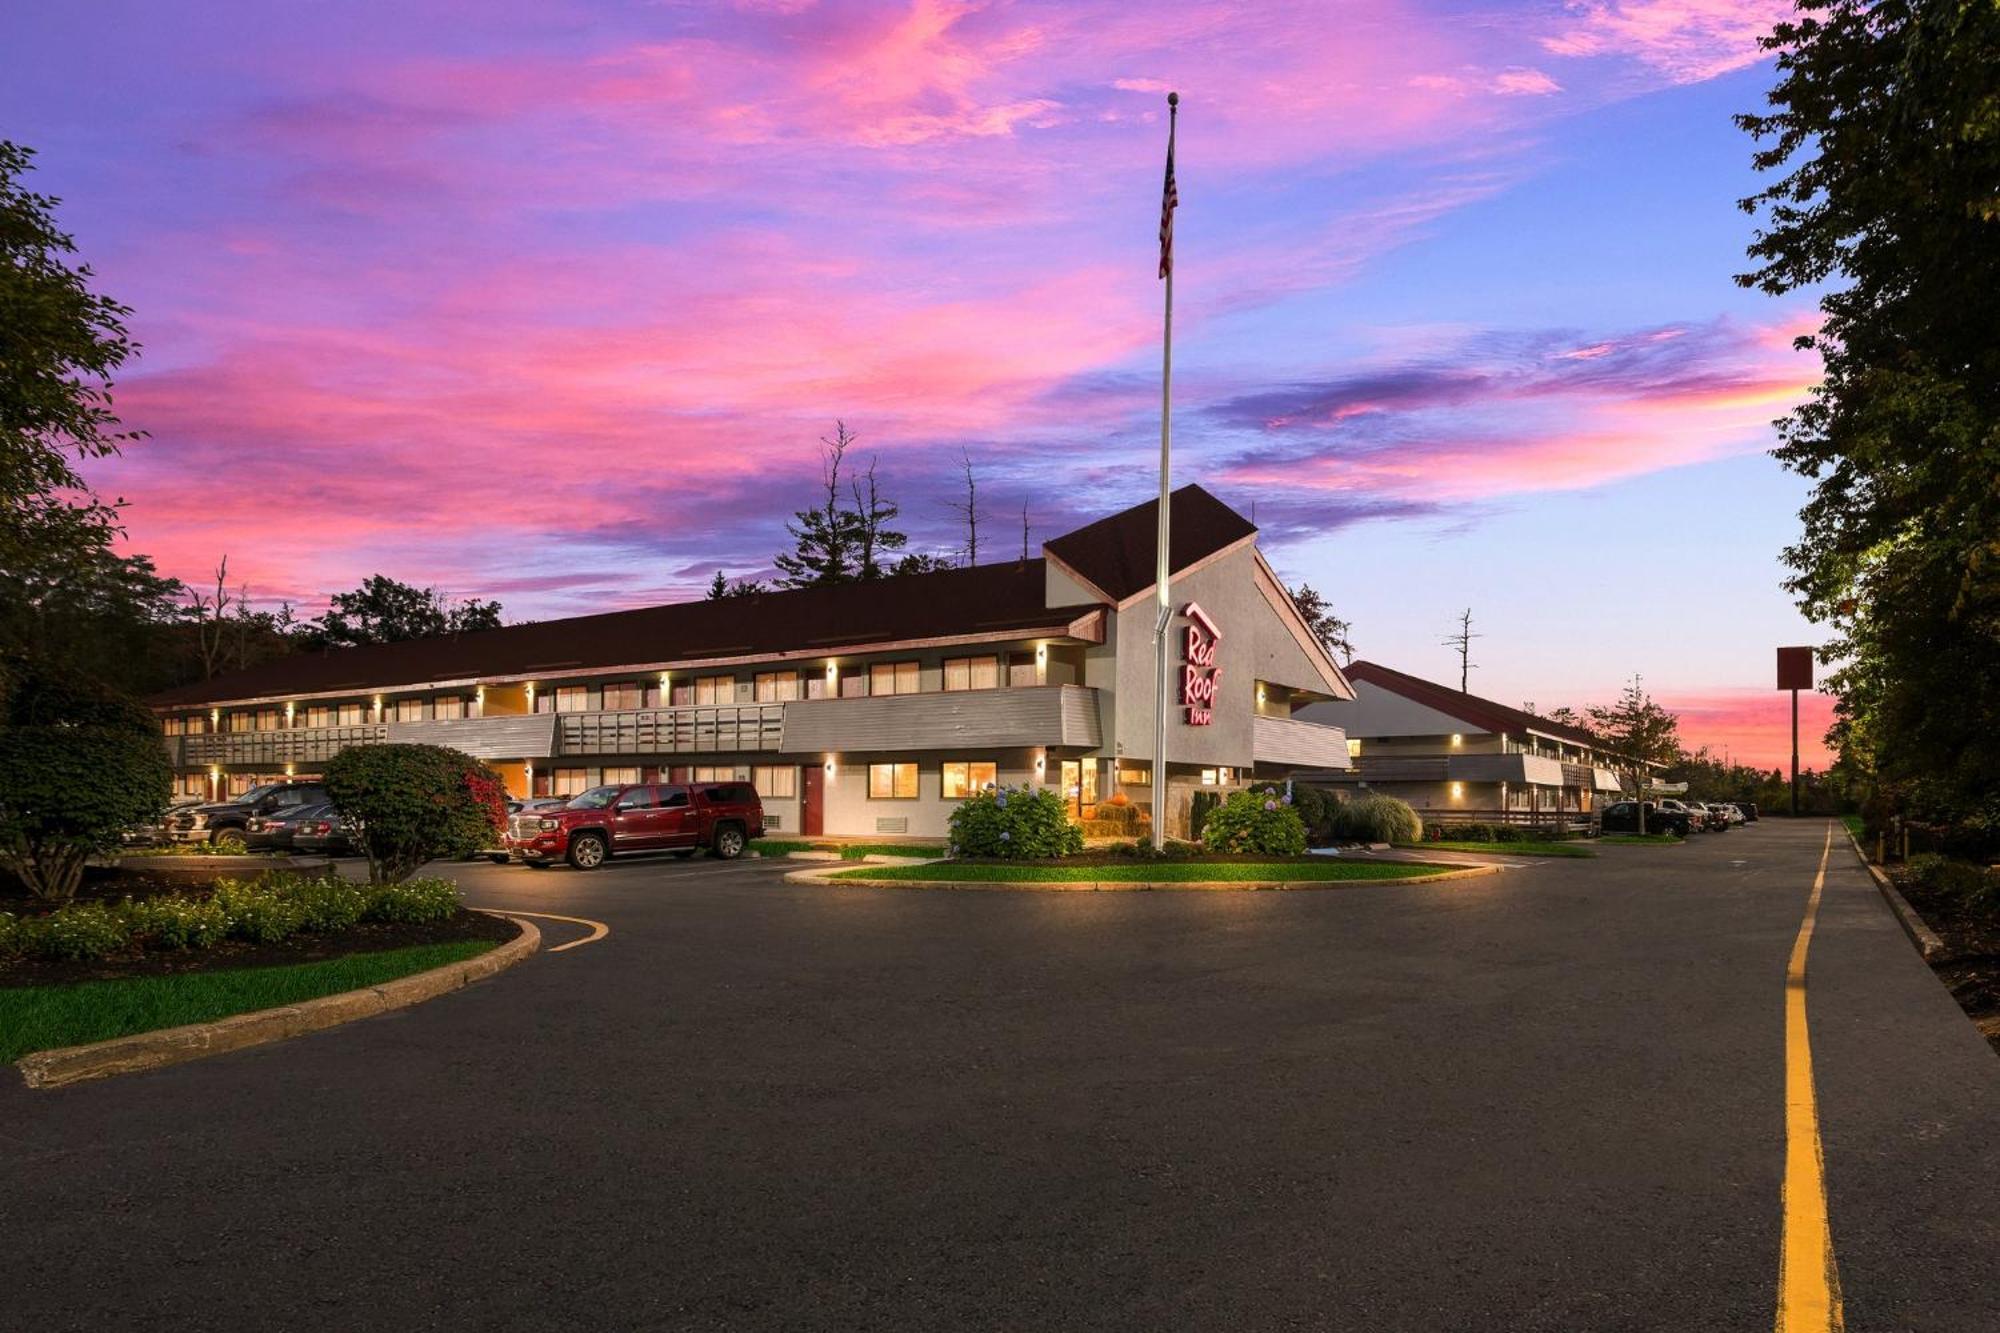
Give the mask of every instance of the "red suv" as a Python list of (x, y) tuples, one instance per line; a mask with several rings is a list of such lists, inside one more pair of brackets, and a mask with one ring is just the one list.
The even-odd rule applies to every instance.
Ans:
[(763, 831), (761, 802), (753, 786), (745, 781), (683, 784), (632, 784), (592, 788), (559, 808), (519, 812), (510, 817), (505, 843), (510, 859), (542, 868), (562, 860), (579, 869), (595, 869), (613, 854), (636, 851), (673, 851), (686, 855), (703, 848), (723, 859), (735, 859)]

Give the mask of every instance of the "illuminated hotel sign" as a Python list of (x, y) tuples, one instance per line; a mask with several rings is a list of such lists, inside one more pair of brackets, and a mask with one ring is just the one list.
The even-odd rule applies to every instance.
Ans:
[(1184, 638), (1184, 659), (1180, 697), (1186, 725), (1203, 726), (1211, 724), (1221, 671), (1214, 663), (1222, 631), (1197, 603), (1189, 602), (1181, 612), (1190, 623), (1186, 626)]

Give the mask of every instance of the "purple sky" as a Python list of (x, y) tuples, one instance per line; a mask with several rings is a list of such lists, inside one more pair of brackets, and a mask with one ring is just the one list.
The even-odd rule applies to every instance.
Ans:
[(1727, 117), (1758, 106), (1771, 73), (1754, 42), (1786, 5), (1698, 0), (1598, 4), (1316, 3), (568, 3), (564, 1), (38, 6), (12, 20), (0, 108), (7, 135), (41, 150), (39, 175), (108, 291), (134, 306), (144, 357), (121, 384), (120, 411), (153, 438), (92, 474), (129, 505), (131, 544), (195, 580), (224, 552), (257, 598), (316, 606), (376, 570), (538, 617), (691, 595), (720, 566), (736, 577), (766, 570), (787, 512), (810, 501), (817, 438), (843, 417), (875, 458), (919, 549), (961, 541), (944, 503), (962, 449), (975, 460), (994, 554), (1017, 548), (1024, 500), (1037, 541), (1153, 491), (1160, 289), (1153, 273), (1166, 88), (1183, 93), (1177, 285), (1177, 480), (1199, 480), (1259, 520), (1276, 565), (1330, 595), (1369, 658), (1442, 679), (1454, 669), (1441, 639), (1466, 605), (1476, 616), (1475, 691), (1543, 707), (1608, 699), (1634, 671), (1685, 714), (1690, 736), (1776, 763), (1784, 700), (1769, 689), (1773, 645), (1815, 641), (1777, 586), (1804, 484), (1769, 461), (1770, 427), (1816, 370), (1789, 346), (1813, 309), (1738, 291), (1750, 147)]

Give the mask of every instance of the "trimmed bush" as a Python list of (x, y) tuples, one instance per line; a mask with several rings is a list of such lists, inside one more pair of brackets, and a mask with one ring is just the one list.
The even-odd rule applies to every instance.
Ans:
[(1376, 795), (1356, 798), (1343, 803), (1334, 814), (1330, 833), (1335, 840), (1361, 842), (1417, 842), (1423, 837), (1423, 825), (1416, 813), (1408, 804), (1396, 798)]
[(1290, 798), (1271, 785), (1234, 793), (1207, 817), (1201, 841), (1209, 851), (1282, 855), (1296, 855), (1306, 851), (1306, 828)]
[(1332, 822), (1340, 803), (1339, 798), (1327, 788), (1295, 783), (1293, 790), (1294, 804), (1306, 828), (1309, 845), (1322, 846), (1332, 841)]
[(1222, 803), (1222, 794), (1212, 790), (1198, 790), (1192, 794), (1190, 806), (1190, 835), (1197, 840), (1201, 839), (1205, 823), (1210, 814)]
[(143, 948), (171, 951), (205, 948), (227, 937), (227, 917), (223, 906), (210, 899), (192, 899), (179, 894), (142, 900), (127, 900), (122, 910), (130, 936)]
[(1994, 873), (1970, 862), (1953, 859), (1940, 854), (1922, 853), (1911, 856), (1905, 867), (1905, 876), (1921, 890), (1962, 901), (1975, 908), (1983, 908), (1994, 891)]
[(371, 882), (382, 884), (403, 881), (432, 859), (457, 859), (496, 844), (505, 820), (504, 787), (496, 773), (466, 754), (448, 747), (410, 744), (381, 744), (349, 747), (327, 764), (323, 780), (330, 800), (354, 829), (354, 839), (369, 861)]
[(1056, 790), (1025, 786), (982, 793), (960, 803), (950, 817), (952, 855), (1012, 859), (1054, 858), (1082, 851), (1082, 830), (1069, 820), (1064, 800)]
[(156, 818), (167, 807), (173, 774), (155, 721), (145, 710), (124, 699), (61, 680), (31, 674), (7, 692), (0, 716), (0, 863), (38, 897), (65, 902), (74, 895), (88, 857), (116, 849), (120, 830)]

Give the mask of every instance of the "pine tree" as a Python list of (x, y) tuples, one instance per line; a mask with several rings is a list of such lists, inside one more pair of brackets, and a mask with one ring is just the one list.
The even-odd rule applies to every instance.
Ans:
[(773, 561), (781, 576), (777, 582), (780, 588), (801, 588), (849, 582), (856, 578), (865, 525), (861, 514), (842, 505), (841, 467), (846, 453), (855, 440), (842, 421), (836, 421), (836, 436), (822, 439), (822, 487), (825, 499), (821, 507), (797, 512), (786, 527), (793, 541), (793, 550), (778, 554)]
[(1645, 806), (1652, 767), (1676, 762), (1681, 756), (1677, 717), (1654, 702), (1643, 689), (1641, 677), (1635, 675), (1614, 705), (1589, 708), (1591, 729), (1599, 736), (1621, 772), (1633, 778), (1639, 810), (1638, 832), (1645, 834)]

